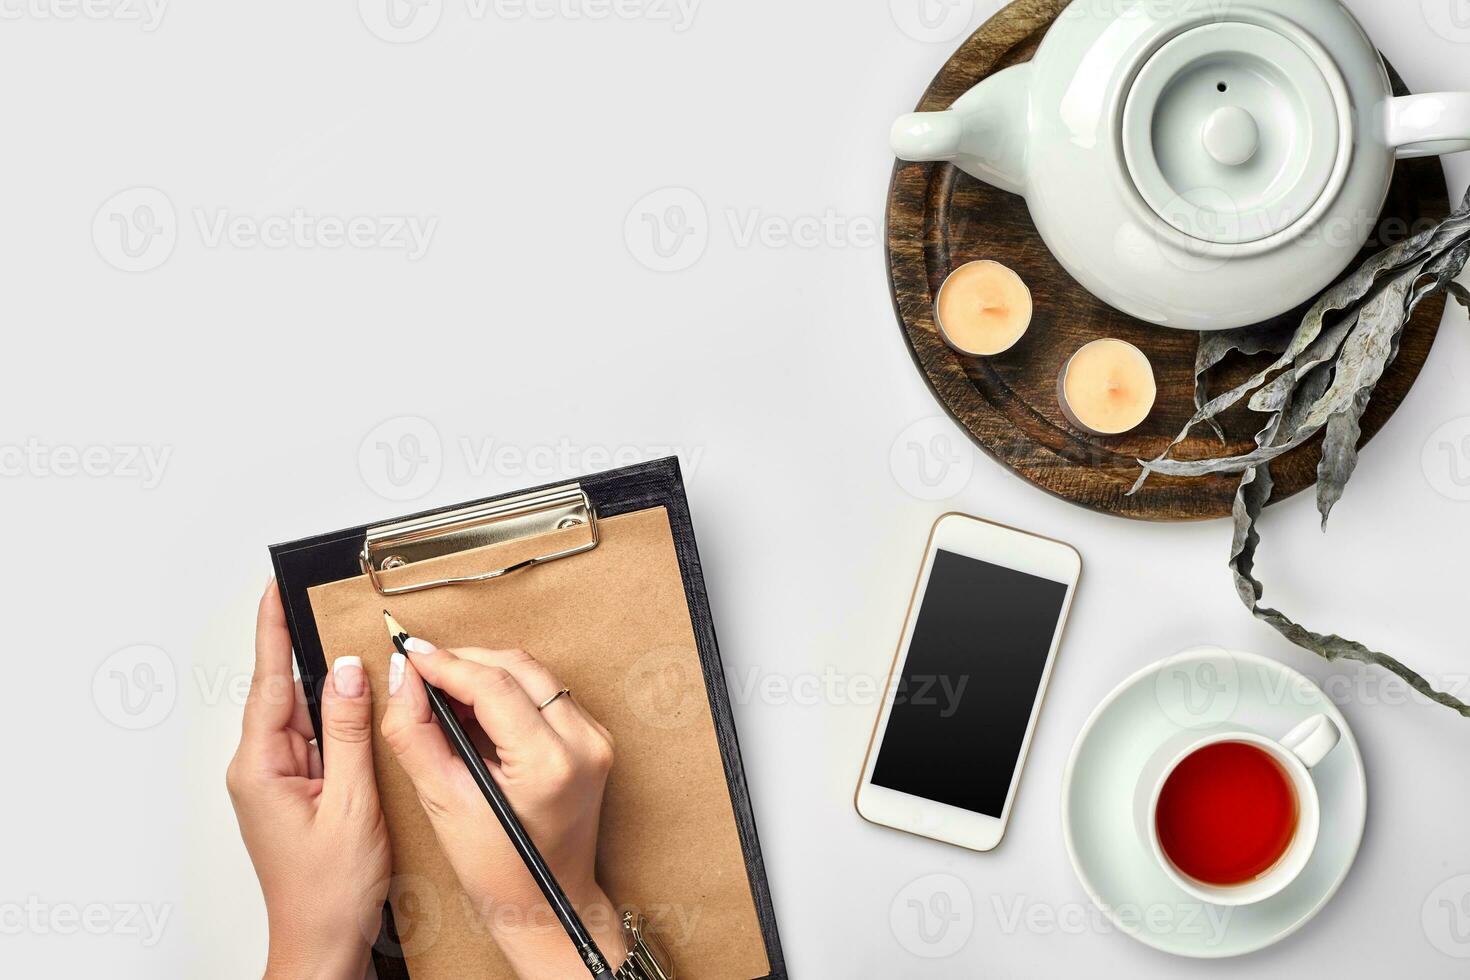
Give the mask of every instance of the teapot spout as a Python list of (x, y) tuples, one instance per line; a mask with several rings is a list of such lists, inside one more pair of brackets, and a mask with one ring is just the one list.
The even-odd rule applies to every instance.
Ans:
[(896, 120), (889, 138), (895, 154), (902, 160), (924, 162), (942, 161), (953, 162), (963, 170), (1006, 191), (1023, 194), (1025, 185), (1025, 159), (1031, 66), (1028, 62), (999, 71), (967, 92), (947, 111), (910, 113)]
[(894, 122), (889, 139), (896, 156), (903, 160), (923, 162), (952, 161), (959, 155), (964, 131), (963, 123), (958, 113), (952, 110), (908, 113)]

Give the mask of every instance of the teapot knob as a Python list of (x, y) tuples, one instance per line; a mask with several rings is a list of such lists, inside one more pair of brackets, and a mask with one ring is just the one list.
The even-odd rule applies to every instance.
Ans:
[(1250, 160), (1257, 151), (1259, 144), (1259, 131), (1256, 119), (1246, 110), (1237, 106), (1227, 106), (1216, 109), (1207, 119), (1202, 130), (1202, 138), (1206, 151), (1217, 162), (1226, 166), (1239, 166)]

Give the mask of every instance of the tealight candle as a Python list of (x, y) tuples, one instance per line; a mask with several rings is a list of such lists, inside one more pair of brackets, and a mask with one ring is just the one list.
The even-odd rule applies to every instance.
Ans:
[(991, 260), (979, 260), (964, 264), (952, 271), (941, 286), (935, 305), (936, 322), (941, 336), (952, 349), (967, 356), (988, 356), (1007, 351), (1025, 334), (1032, 316), (1033, 306), (1030, 291), (1018, 275), (1006, 266)]
[(1157, 390), (1151, 362), (1136, 346), (1121, 340), (1108, 338), (1093, 341), (1080, 348), (1063, 366), (1057, 385), (1061, 411), (1072, 424), (1097, 435), (1117, 435), (1133, 429), (1146, 418), (1154, 406)]

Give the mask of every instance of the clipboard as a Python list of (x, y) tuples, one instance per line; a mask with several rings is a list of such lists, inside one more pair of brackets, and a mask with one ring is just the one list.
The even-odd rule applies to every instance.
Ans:
[[(673, 457), (270, 547), (312, 724), (321, 735), (320, 699), (330, 660), (347, 650), (363, 657), (377, 703), (385, 681), (367, 649), (380, 649), (382, 665), (391, 651), (381, 639), (381, 606), (387, 602), (409, 629), (421, 621), (428, 636), (445, 645), (518, 645), (544, 660), (613, 733), (617, 754), (604, 805), (597, 871), (615, 904), (637, 906), (663, 935), (681, 980), (785, 980), (787, 975), (678, 461)], [(372, 957), (380, 980), (437, 980), (439, 976), (512, 977), (489, 936), (475, 932), (473, 914), (420, 811), (402, 800), (402, 772), (374, 738), (379, 787), (394, 847), (394, 876)], [(648, 702), (640, 670), (678, 696), (672, 714)], [(443, 637), (432, 631), (447, 622), (467, 633), (487, 629), (510, 635)], [(578, 692), (577, 673), (602, 679)], [(671, 840), (694, 853), (666, 853)], [(524, 636), (546, 640), (545, 648), (518, 641)], [(374, 614), (357, 623), (365, 606)]]

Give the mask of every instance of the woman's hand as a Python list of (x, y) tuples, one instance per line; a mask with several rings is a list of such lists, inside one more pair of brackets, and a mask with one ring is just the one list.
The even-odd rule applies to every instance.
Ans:
[(257, 624), (255, 670), (246, 707), (240, 745), (228, 768), (226, 780), (244, 840), (264, 892), (270, 935), (266, 978), (363, 978), (390, 876), (390, 848), (377, 794), (371, 751), (371, 697), (359, 658), (339, 657), (324, 687), (321, 711), (324, 734), (325, 777), (305, 702), (291, 669), (291, 646), (276, 584), (273, 580), (260, 601)]
[(594, 868), (602, 796), (613, 756), (612, 736), (571, 697), (562, 695), (539, 711), (537, 707), (564, 687), (545, 667), (523, 651), (468, 648), (441, 650), (420, 639), (407, 641), (411, 659), (395, 654), (390, 666), (390, 700), (382, 724), (383, 735), (411, 780), (447, 857), (490, 931), (522, 978), (575, 977), (586, 970), (480, 791), (433, 716), (422, 681), (426, 680), (469, 708), (495, 748), (485, 763), (608, 959), (615, 967), (622, 959), (621, 933), (614, 909), (596, 880)]

